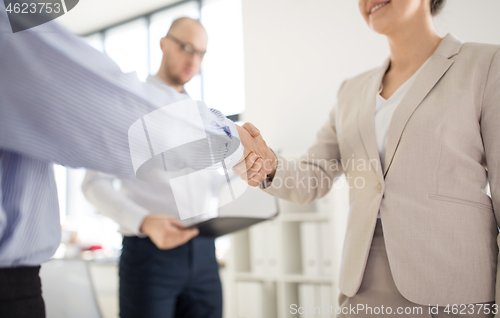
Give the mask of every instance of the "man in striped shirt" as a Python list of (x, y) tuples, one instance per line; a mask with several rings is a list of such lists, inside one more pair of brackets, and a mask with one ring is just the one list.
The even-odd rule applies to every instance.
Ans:
[[(173, 88), (142, 83), (133, 75), (123, 74), (115, 63), (52, 21), (34, 28), (22, 28), (23, 18), (10, 23), (26, 30), (13, 34), (4, 3), (0, 1), (0, 237), (0, 317), (44, 317), (45, 313), (38, 273), (41, 264), (53, 255), (60, 242), (60, 223), (56, 187), (52, 168), (53, 162), (72, 167), (84, 167), (126, 178), (135, 178), (128, 142), (128, 130), (137, 120), (161, 107), (186, 99), (186, 95), (180, 94)], [(199, 109), (206, 135), (226, 137), (227, 142), (215, 150), (225, 158), (227, 170), (240, 161), (243, 150), (241, 143), (237, 150), (232, 152), (230, 144), (241, 140), (249, 145), (244, 152), (245, 157), (252, 151), (258, 154), (269, 151), (253, 143), (250, 135), (227, 119), (219, 111), (211, 110), (199, 103)], [(171, 112), (165, 125), (183, 123), (176, 135), (185, 135), (196, 129), (182, 114)], [(168, 140), (172, 136), (156, 136)]]

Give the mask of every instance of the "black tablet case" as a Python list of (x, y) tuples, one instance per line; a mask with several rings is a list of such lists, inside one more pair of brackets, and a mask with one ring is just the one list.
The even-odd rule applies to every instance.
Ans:
[(240, 230), (251, 226), (260, 222), (274, 218), (279, 213), (278, 208), (278, 203), (276, 198), (257, 188), (249, 187), (242, 195), (235, 200), (219, 208), (217, 215), (207, 218), (202, 215), (191, 219), (185, 220), (189, 227), (197, 227), (200, 232), (199, 236), (214, 238)]

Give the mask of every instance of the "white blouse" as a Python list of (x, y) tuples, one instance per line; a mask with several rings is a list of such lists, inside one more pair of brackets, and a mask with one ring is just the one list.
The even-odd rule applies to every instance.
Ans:
[[(387, 137), (389, 127), (394, 111), (401, 102), (420, 72), (427, 63), (428, 59), (407, 81), (403, 84), (386, 100), (380, 95), (383, 89), (382, 83), (380, 84), (380, 88), (376, 96), (375, 123), (376, 140), (382, 166), (383, 168), (385, 164), (385, 156)], [(380, 219), (380, 211), (378, 216)]]

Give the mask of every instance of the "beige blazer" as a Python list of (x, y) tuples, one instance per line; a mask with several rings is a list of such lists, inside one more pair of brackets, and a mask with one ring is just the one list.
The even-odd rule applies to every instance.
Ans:
[[(379, 209), (383, 226), (388, 258), (396, 286), (405, 298), (420, 305), (466, 304), (493, 301), (500, 303), (500, 287), (495, 288), (498, 252), (497, 242), (500, 199), (500, 46), (462, 42), (449, 33), (442, 41), (394, 113), (389, 127), (386, 154), (386, 167), (381, 167), (375, 133), (375, 96), (388, 65), (389, 59), (380, 67), (345, 81), (339, 89), (337, 106), (332, 110), (329, 120), (318, 132), (316, 142), (300, 160), (298, 166), (278, 154), (279, 164), (273, 183), (260, 185), (265, 191), (278, 197), (302, 204), (307, 204), (325, 195), (329, 190), (333, 179), (345, 172), (350, 188), (350, 213), (343, 251), (339, 285), (342, 293), (350, 297), (356, 294), (361, 284)], [(483, 190), (489, 179), (493, 201)]]

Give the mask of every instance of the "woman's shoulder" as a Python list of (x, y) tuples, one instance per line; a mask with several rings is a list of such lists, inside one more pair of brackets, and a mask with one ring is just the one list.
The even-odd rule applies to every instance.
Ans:
[(341, 85), (339, 90), (339, 94), (342, 91), (351, 90), (353, 89), (359, 91), (359, 85), (363, 86), (365, 82), (369, 80), (375, 75), (382, 70), (381, 69), (381, 68), (386, 67), (385, 62), (384, 65), (373, 68), (356, 75), (346, 78)]
[(500, 45), (494, 44), (485, 43), (471, 42), (465, 42), (462, 46), (460, 52), (459, 57), (469, 59), (470, 62), (474, 62), (474, 60), (483, 59), (492, 59), (498, 51), (500, 53)]
[[(485, 75), (490, 74), (492, 69), (496, 69), (495, 74), (500, 74), (500, 69), (498, 69), (500, 62), (500, 45), (491, 44), (485, 43), (465, 42), (460, 49), (459, 53), (452, 57), (455, 66), (454, 67), (462, 70), (462, 72), (481, 74)], [(480, 78), (483, 76), (470, 76), (471, 80)]]

